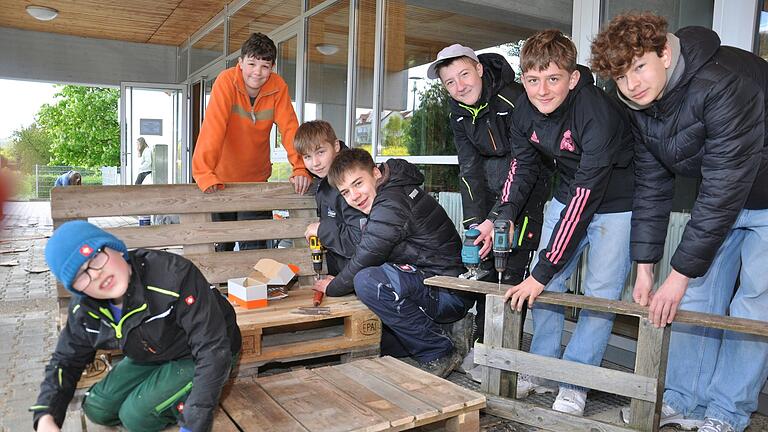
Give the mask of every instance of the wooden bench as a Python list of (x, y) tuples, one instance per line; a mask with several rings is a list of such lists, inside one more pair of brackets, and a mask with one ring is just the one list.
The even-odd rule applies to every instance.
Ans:
[[(344, 360), (361, 355), (377, 354), (381, 331), (379, 319), (353, 296), (324, 300), (323, 305), (331, 308), (331, 314), (310, 316), (294, 314), (298, 306), (312, 306), (310, 285), (314, 274), (303, 233), (309, 223), (317, 221), (314, 197), (296, 195), (289, 183), (239, 183), (226, 185), (225, 190), (205, 195), (194, 184), (170, 185), (85, 186), (52, 189), (51, 212), (55, 228), (68, 220), (89, 219), (97, 223), (114, 216), (179, 215), (180, 224), (141, 226), (120, 226), (105, 229), (124, 241), (129, 248), (149, 248), (166, 249), (183, 255), (197, 265), (209, 282), (225, 287), (227, 279), (246, 276), (260, 258), (270, 258), (299, 266), (299, 280), (286, 299), (271, 301), (267, 308), (247, 310), (235, 305), (238, 321), (243, 333), (243, 353), (240, 370), (250, 370), (271, 361), (290, 361), (342, 354)], [(292, 247), (231, 252), (215, 252), (213, 242), (233, 242), (241, 240), (292, 240)], [(229, 222), (211, 222), (211, 212), (267, 211), (284, 210), (289, 216), (278, 220), (260, 220)], [(107, 371), (107, 364), (117, 352), (100, 352), (79, 385), (86, 386), (100, 379)], [(58, 285), (58, 292), (62, 314), (66, 315), (66, 307), (70, 293)]]
[[(510, 309), (503, 299), (505, 286), (501, 292), (496, 283), (472, 281), (450, 277), (439, 276), (425, 280), (427, 285), (486, 294), (486, 310), (484, 344), (475, 343), (475, 363), (485, 366), (480, 389), (487, 394), (487, 413), (544, 429), (555, 431), (613, 432), (658, 431), (666, 371), (669, 340), (671, 327), (655, 328), (647, 318), (648, 309), (634, 303), (608, 300), (578, 295), (544, 292), (536, 299), (537, 303), (557, 305), (637, 317), (639, 322), (634, 374), (529, 353), (521, 350), (522, 315)], [(559, 412), (514, 399), (518, 372), (547, 379), (576, 385), (631, 398), (630, 408), (632, 417), (628, 426), (609, 423)], [(761, 321), (684, 311), (679, 311), (674, 320), (678, 322), (768, 337), (768, 325)]]
[[(375, 431), (400, 431), (428, 425), (440, 427), (447, 432), (479, 432), (479, 410), (485, 407), (486, 399), (483, 395), (427, 373), (391, 357), (384, 357), (313, 369), (305, 369), (264, 377), (239, 379), (224, 389), (213, 429), (216, 432), (240, 431), (247, 432), (275, 431), (286, 432), (312, 431), (325, 432)], [(78, 409), (68, 413), (63, 432), (105, 432), (119, 429), (94, 425)], [(178, 426), (166, 428), (166, 432), (176, 431)]]

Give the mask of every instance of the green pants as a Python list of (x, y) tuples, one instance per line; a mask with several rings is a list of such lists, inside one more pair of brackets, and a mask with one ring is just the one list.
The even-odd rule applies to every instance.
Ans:
[(83, 404), (83, 410), (90, 420), (98, 424), (112, 426), (120, 424), (130, 432), (155, 432), (177, 422), (179, 404), (183, 403), (191, 390), (195, 367), (193, 360), (189, 359), (168, 362), (161, 364), (146, 364), (138, 363), (128, 358), (123, 358), (105, 378), (91, 387)]

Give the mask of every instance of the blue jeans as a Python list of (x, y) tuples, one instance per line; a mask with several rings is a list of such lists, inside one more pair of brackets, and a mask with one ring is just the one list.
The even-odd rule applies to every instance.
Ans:
[[(585, 237), (580, 241), (574, 254), (546, 286), (544, 291), (565, 292), (567, 279), (572, 275), (586, 246), (590, 246), (587, 256), (588, 263), (586, 272), (581, 279), (584, 295), (618, 301), (620, 297), (631, 265), (629, 243), (631, 212), (595, 214), (588, 226)], [(614, 314), (605, 313), (582, 309), (574, 332), (562, 356), (566, 360), (592, 365), (600, 365), (611, 333)], [(531, 310), (534, 330), (530, 353), (560, 358), (562, 334), (564, 325), (564, 307), (544, 304), (536, 302)], [(539, 251), (546, 248), (565, 205), (553, 198), (545, 214)], [(587, 389), (563, 383), (562, 387), (584, 391)], [(539, 256), (537, 252), (532, 268), (537, 264)]]
[[(741, 333), (673, 323), (669, 352), (664, 401), (678, 411), (691, 418), (711, 417), (727, 422), (738, 431), (744, 430), (749, 423), (750, 415), (756, 410), (759, 393), (768, 376), (768, 339)], [(680, 310), (686, 310), (768, 321), (768, 210), (745, 210), (741, 211), (736, 221), (716, 255), (708, 271), (704, 276), (691, 280), (680, 305)], [(740, 283), (734, 295), (737, 275)]]
[(366, 268), (356, 274), (354, 280), (354, 288), (359, 299), (381, 319), (382, 323), (391, 330), (411, 356), (422, 362), (427, 362), (450, 354), (453, 349), (453, 343), (439, 323), (448, 323), (456, 321), (464, 317), (473, 303), (470, 298), (448, 290), (424, 285), (423, 280), (427, 277), (421, 270), (414, 268), (403, 270), (398, 265), (387, 263), (380, 266)]

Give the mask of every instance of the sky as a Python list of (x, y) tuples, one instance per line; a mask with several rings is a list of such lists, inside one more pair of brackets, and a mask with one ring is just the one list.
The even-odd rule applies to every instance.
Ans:
[(53, 97), (57, 90), (53, 86), (53, 84), (27, 81), (17, 81), (0, 79), (0, 95), (4, 95), (0, 104), (0, 142), (9, 139), (14, 131), (22, 127), (29, 126), (34, 120), (36, 114), (41, 106), (46, 103), (51, 103), (54, 99)]

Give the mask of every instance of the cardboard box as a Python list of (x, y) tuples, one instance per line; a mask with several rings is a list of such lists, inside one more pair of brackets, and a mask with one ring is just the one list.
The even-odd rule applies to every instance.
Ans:
[(272, 259), (268, 259), (260, 259), (253, 267), (255, 271), (248, 276), (251, 278), (257, 280), (268, 285), (278, 285), (283, 286), (288, 284), (295, 276), (297, 272), (297, 269), (295, 270), (289, 265), (278, 262)]
[(264, 307), (268, 306), (267, 293), (267, 285), (260, 281), (250, 278), (234, 278), (228, 280), (228, 299), (240, 306), (247, 309), (252, 309)]

